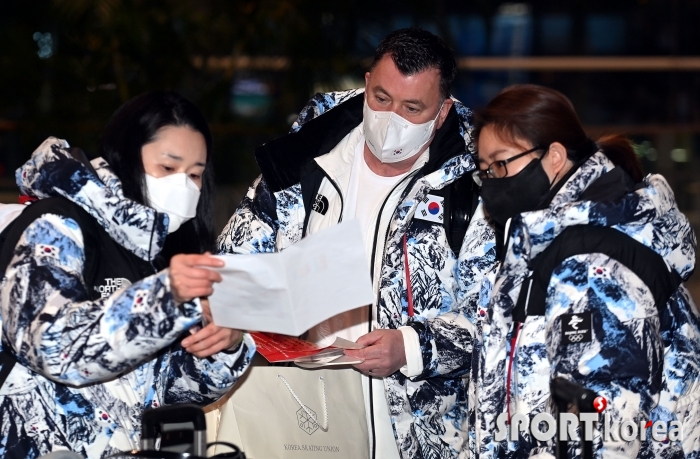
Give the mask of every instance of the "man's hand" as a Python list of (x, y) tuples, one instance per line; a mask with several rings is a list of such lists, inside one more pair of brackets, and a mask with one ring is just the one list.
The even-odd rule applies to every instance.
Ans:
[(205, 326), (192, 335), (184, 339), (181, 343), (182, 347), (187, 351), (200, 358), (205, 358), (224, 350), (230, 350), (242, 340), (243, 331), (217, 326), (213, 323), (211, 316), (208, 299), (204, 298), (200, 300), (203, 311), (203, 323)]
[(213, 284), (222, 280), (221, 275), (212, 270), (204, 268), (205, 266), (214, 267), (221, 267), (225, 265), (222, 260), (212, 257), (209, 253), (201, 254), (184, 254), (176, 255), (171, 259), (169, 273), (171, 289), (174, 300), (178, 303), (183, 303), (194, 299), (192, 298), (210, 296), (213, 292)]
[(406, 364), (406, 360), (403, 335), (401, 331), (397, 330), (375, 330), (357, 339), (357, 343), (365, 346), (365, 348), (357, 350), (345, 350), (345, 354), (351, 357), (356, 358), (364, 359), (364, 362), (354, 366), (360, 371), (371, 376), (378, 377), (385, 377), (394, 373)]

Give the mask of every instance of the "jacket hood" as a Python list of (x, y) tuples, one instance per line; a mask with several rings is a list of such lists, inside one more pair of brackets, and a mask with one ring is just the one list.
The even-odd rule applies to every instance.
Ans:
[(30, 159), (16, 171), (16, 181), (21, 193), (38, 198), (64, 197), (82, 208), (95, 218), (113, 239), (125, 248), (144, 260), (151, 261), (161, 251), (167, 235), (168, 221), (167, 214), (157, 212), (153, 209), (126, 198), (123, 193), (121, 183), (104, 159), (98, 158), (90, 162), (94, 171), (73, 157), (68, 151), (69, 145), (65, 140), (49, 137), (33, 153)]
[[(316, 95), (302, 111), (293, 127), (291, 133), (262, 145), (256, 149), (255, 155), (263, 177), (272, 191), (276, 192), (298, 183), (308, 162), (331, 151), (342, 139), (362, 122), (363, 118), (364, 89), (353, 90)], [(441, 128), (437, 130), (430, 146), (430, 155), (428, 161), (422, 168), (422, 175), (427, 176), (435, 173), (445, 181), (450, 181), (475, 168), (473, 156), (475, 148), (471, 139), (473, 113), (460, 102), (453, 98), (453, 105)]]
[(598, 152), (586, 161), (568, 180), (554, 197), (549, 207), (543, 210), (524, 213), (513, 219), (511, 226), (512, 230), (504, 268), (516, 274), (526, 271), (531, 260), (546, 249), (552, 241), (568, 227), (578, 225), (591, 225), (615, 228), (655, 251), (664, 259), (669, 268), (674, 269), (684, 281), (693, 273), (695, 262), (696, 237), (688, 220), (678, 209), (673, 192), (665, 179), (660, 175), (650, 174), (632, 191), (618, 199), (597, 201), (579, 200), (582, 195), (597, 179), (616, 168), (602, 152)]

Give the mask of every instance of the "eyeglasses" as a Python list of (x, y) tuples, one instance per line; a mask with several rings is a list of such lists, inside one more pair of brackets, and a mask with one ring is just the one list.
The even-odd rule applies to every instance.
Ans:
[(507, 176), (508, 172), (506, 166), (507, 164), (533, 152), (545, 149), (545, 147), (537, 146), (536, 147), (518, 154), (505, 160), (498, 160), (493, 162), (484, 170), (479, 169), (472, 172), (472, 178), (478, 186), (482, 185), (484, 179), (497, 178), (503, 178)]

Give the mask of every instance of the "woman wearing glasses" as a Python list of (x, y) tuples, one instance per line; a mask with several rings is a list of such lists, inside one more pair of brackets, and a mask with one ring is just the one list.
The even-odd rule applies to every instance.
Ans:
[[(694, 270), (696, 239), (687, 219), (677, 208), (672, 191), (663, 176), (643, 174), (630, 143), (622, 136), (607, 136), (595, 142), (587, 137), (569, 100), (559, 92), (539, 86), (521, 85), (507, 88), (488, 104), (477, 124), (479, 169), (473, 177), (481, 187), (484, 208), (501, 234), (501, 266), (495, 280), (485, 321), (478, 390), (478, 420), (475, 434), (482, 457), (553, 457), (557, 437), (533, 435), (533, 428), (546, 431), (548, 426), (533, 426), (512, 434), (506, 423), (542, 413), (555, 414), (556, 403), (566, 411), (603, 410), (590, 442), (568, 444), (579, 455), (589, 447), (595, 455), (618, 455), (622, 457), (683, 457), (700, 448), (700, 325), (697, 309), (682, 283)], [(574, 391), (562, 396), (552, 381), (559, 376), (575, 384)], [(584, 387), (602, 397), (594, 404), (582, 397)], [(605, 414), (611, 426), (603, 428)]]

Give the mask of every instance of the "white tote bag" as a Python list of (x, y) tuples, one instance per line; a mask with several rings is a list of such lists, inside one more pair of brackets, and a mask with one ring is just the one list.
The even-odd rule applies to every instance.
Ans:
[(328, 458), (341, 459), (368, 459), (369, 454), (367, 422), (360, 373), (350, 369), (339, 369), (307, 370), (295, 367), (253, 366), (238, 382), (227, 401), (219, 407), (219, 414), (210, 413), (210, 419), (217, 417), (216, 440), (234, 443), (241, 447), (248, 459)]

